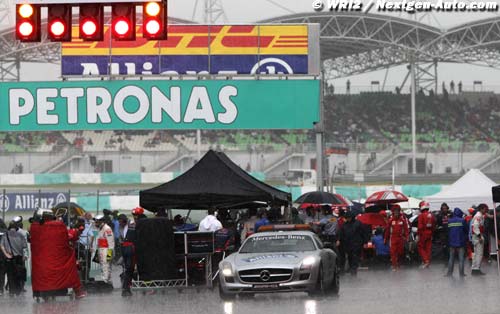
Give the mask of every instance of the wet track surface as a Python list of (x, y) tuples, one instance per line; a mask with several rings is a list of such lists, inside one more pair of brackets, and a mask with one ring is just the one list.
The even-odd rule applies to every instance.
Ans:
[(87, 313), (118, 314), (138, 313), (142, 314), (165, 313), (197, 313), (208, 314), (212, 313), (233, 314), (245, 313), (252, 314), (277, 313), (289, 314), (296, 313), (312, 314), (327, 313), (382, 313), (429, 314), (433, 313), (496, 314), (500, 313), (500, 279), (496, 271), (496, 263), (486, 264), (482, 268), (489, 275), (481, 277), (473, 277), (469, 275), (462, 280), (456, 272), (452, 278), (443, 277), (445, 270), (444, 264), (434, 264), (428, 269), (418, 269), (418, 267), (407, 267), (393, 274), (389, 269), (373, 270), (360, 270), (357, 277), (343, 275), (341, 279), (341, 291), (339, 297), (310, 298), (304, 293), (260, 295), (250, 298), (237, 299), (232, 302), (221, 301), (218, 295), (217, 289), (188, 289), (181, 292), (174, 290), (148, 295), (138, 292), (129, 298), (122, 298), (119, 289), (108, 295), (90, 295), (83, 300), (70, 301), (66, 298), (58, 298), (55, 302), (45, 303), (36, 303), (29, 292), (19, 298), (0, 297), (0, 313), (67, 314)]

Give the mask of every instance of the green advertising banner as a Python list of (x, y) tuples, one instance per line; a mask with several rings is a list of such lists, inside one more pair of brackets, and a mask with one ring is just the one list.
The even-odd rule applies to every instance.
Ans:
[(320, 84), (318, 80), (198, 80), (194, 81), (150, 80), (123, 80), (119, 81), (85, 81), (0, 83), (0, 131), (94, 130), (117, 129), (311, 129), (319, 119), (319, 110)]

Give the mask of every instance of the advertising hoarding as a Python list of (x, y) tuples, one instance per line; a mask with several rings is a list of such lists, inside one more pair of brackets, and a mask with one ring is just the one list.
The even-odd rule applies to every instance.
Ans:
[(38, 208), (50, 209), (54, 207), (58, 204), (68, 202), (69, 198), (69, 193), (53, 192), (50, 193), (12, 193), (0, 194), (0, 209), (6, 212), (11, 211), (23, 211), (34, 212)]
[(141, 27), (137, 26), (138, 35), (136, 41), (112, 41), (109, 27), (105, 27), (104, 40), (100, 42), (88, 42), (78, 39), (78, 27), (73, 27), (73, 41), (63, 43), (61, 50), (61, 68), (63, 76), (120, 75), (187, 75), (210, 74), (232, 75), (243, 74), (299, 74), (320, 75), (319, 58), (319, 26), (314, 24), (281, 25), (168, 25), (168, 40), (146, 40), (140, 35)]
[(288, 80), (137, 80), (38, 82), (17, 82), (0, 84), (0, 113), (0, 131), (100, 130), (133, 129), (311, 129), (319, 119), (320, 81), (311, 79), (290, 79)]

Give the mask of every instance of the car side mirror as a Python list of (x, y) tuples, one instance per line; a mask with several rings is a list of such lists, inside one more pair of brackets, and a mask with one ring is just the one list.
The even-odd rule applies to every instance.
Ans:
[(332, 242), (323, 242), (323, 246), (326, 248), (334, 249), (332, 248), (334, 247)]

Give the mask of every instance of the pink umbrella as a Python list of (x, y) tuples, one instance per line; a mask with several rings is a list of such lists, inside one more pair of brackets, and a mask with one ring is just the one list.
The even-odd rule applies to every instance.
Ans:
[(365, 205), (367, 204), (371, 204), (384, 205), (391, 204), (408, 201), (408, 198), (403, 194), (397, 191), (394, 191), (390, 190), (388, 191), (382, 191), (376, 192), (369, 196), (366, 200)]

